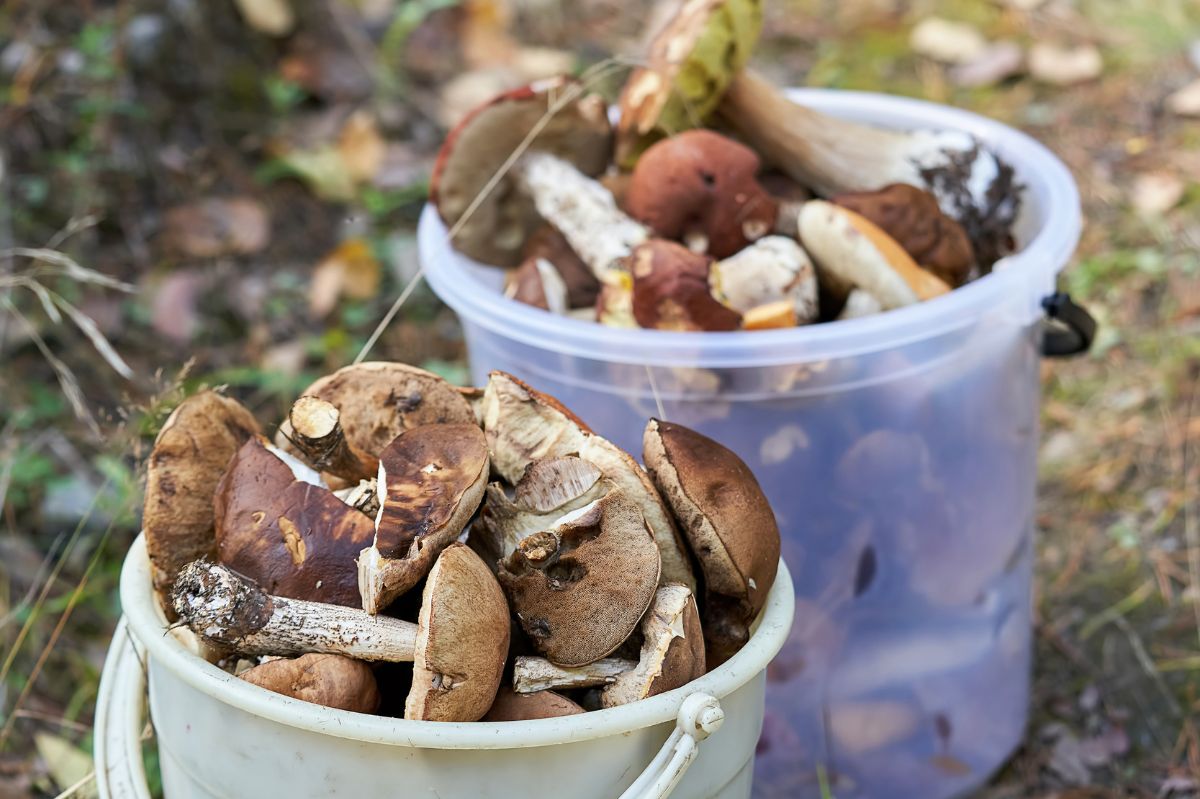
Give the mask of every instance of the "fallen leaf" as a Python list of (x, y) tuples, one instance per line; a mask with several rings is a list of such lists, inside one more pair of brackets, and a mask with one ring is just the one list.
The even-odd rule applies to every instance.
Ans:
[(1025, 57), (1020, 45), (1012, 41), (1001, 41), (988, 46), (975, 57), (968, 61), (956, 65), (950, 72), (950, 80), (957, 85), (965, 87), (976, 87), (993, 85), (1017, 74), (1023, 69)]
[(201, 276), (194, 272), (181, 271), (170, 274), (153, 290), (151, 302), (151, 325), (156, 332), (176, 343), (183, 344), (191, 340), (199, 326), (199, 317), (197, 311), (198, 296), (205, 282)]
[(576, 55), (570, 51), (540, 47), (524, 47), (517, 51), (512, 60), (512, 67), (528, 82), (560, 75), (573, 73), (576, 63)]
[(260, 367), (267, 372), (289, 376), (297, 375), (303, 368), (307, 354), (305, 342), (297, 340), (283, 343), (269, 348), (265, 350), (260, 360)]
[[(78, 784), (94, 772), (94, 764), (91, 755), (80, 749), (70, 742), (60, 737), (48, 733), (40, 732), (34, 735), (35, 745), (39, 755), (46, 765), (47, 771), (59, 789), (63, 791)], [(71, 794), (75, 797), (96, 797), (96, 785), (92, 782), (77, 789)]]
[(1134, 182), (1131, 194), (1131, 202), (1138, 211), (1146, 215), (1160, 215), (1174, 208), (1183, 198), (1186, 188), (1185, 182), (1175, 174), (1166, 172), (1156, 172), (1138, 175)]
[(340, 297), (345, 296), (357, 299), (368, 299), (376, 295), (378, 291), (381, 273), (381, 267), (367, 243), (361, 239), (351, 239), (344, 242), (322, 260), (315, 270), (309, 290), (309, 313), (314, 318), (324, 318), (335, 308)]
[(1029, 57), (1029, 69), (1034, 78), (1045, 83), (1060, 86), (1069, 86), (1089, 81), (1099, 77), (1103, 70), (1103, 60), (1099, 51), (1094, 45), (1084, 45), (1076, 47), (1063, 47), (1052, 43), (1040, 42), (1032, 47)]
[(1200, 79), (1196, 79), (1182, 88), (1169, 95), (1166, 100), (1166, 105), (1169, 110), (1178, 116), (1200, 117)]
[(280, 157), (280, 162), (305, 182), (322, 199), (339, 202), (349, 201), (354, 198), (356, 191), (356, 184), (339, 150), (332, 146), (326, 145), (309, 150), (293, 150)]
[(296, 19), (288, 0), (234, 0), (243, 18), (250, 27), (259, 32), (274, 37), (286, 36), (294, 29)]
[(265, 208), (254, 199), (247, 197), (226, 198), (208, 198), (195, 203), (170, 209), (164, 219), (165, 235), (173, 247), (184, 255), (197, 258), (208, 258), (231, 254), (246, 254), (262, 251), (270, 241), (270, 218)]
[(345, 122), (338, 137), (337, 150), (351, 179), (357, 182), (366, 182), (372, 180), (379, 171), (384, 161), (387, 150), (387, 143), (380, 133), (374, 117), (366, 111), (359, 110), (352, 114)]
[(473, 68), (485, 67), (511, 62), (518, 45), (509, 32), (515, 14), (510, 0), (467, 0), (463, 4), (466, 13), (460, 31), (462, 54), (468, 65)]
[(977, 28), (971, 25), (932, 16), (924, 19), (915, 26), (910, 34), (910, 47), (918, 54), (944, 63), (959, 64), (968, 62), (980, 56), (987, 47), (987, 41)]

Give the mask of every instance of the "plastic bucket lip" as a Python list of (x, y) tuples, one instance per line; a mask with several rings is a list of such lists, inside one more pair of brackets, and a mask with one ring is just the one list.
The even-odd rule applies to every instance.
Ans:
[(566, 717), (510, 722), (429, 722), (381, 717), (328, 708), (275, 694), (234, 677), (188, 651), (170, 635), (160, 615), (151, 582), (149, 563), (143, 535), (137, 536), (126, 557), (119, 582), (122, 609), (134, 638), (145, 648), (147, 657), (193, 688), (222, 703), (287, 726), (361, 742), (419, 748), (452, 749), (518, 749), (579, 742), (616, 735), (675, 720), (680, 705), (687, 696), (700, 690), (722, 699), (764, 671), (790, 633), (794, 608), (794, 588), (789, 572), (781, 559), (778, 574), (750, 641), (725, 664), (680, 688), (627, 705)]
[[(987, 143), (1016, 168), (1018, 181), (1039, 201), (1038, 231), (1019, 252), (1005, 258), (991, 274), (935, 299), (873, 316), (799, 328), (745, 332), (686, 333), (608, 328), (591, 322), (556, 316), (509, 299), (478, 284), (468, 268), (489, 269), (454, 251), (446, 240), (446, 229), (434, 209), (427, 204), (419, 223), (419, 251), (426, 276), (435, 292), (465, 320), (497, 335), (562, 355), (618, 363), (719, 368), (785, 365), (859, 356), (927, 339), (970, 325), (980, 311), (994, 305), (996, 297), (1052, 285), (1055, 274), (1066, 264), (1078, 241), (1081, 225), (1080, 198), (1072, 176), (1063, 163), (1042, 144), (1022, 132), (981, 115), (932, 102), (876, 93), (818, 89), (789, 89), (790, 98), (838, 116), (904, 129), (933, 127), (967, 131)], [(1041, 297), (1030, 297), (1031, 309)]]

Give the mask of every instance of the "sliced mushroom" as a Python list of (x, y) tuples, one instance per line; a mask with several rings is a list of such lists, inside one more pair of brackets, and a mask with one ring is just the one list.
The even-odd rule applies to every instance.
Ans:
[(876, 191), (840, 194), (832, 198), (832, 202), (856, 212), (877, 226), (900, 244), (916, 262), (952, 287), (962, 286), (975, 263), (973, 247), (962, 225), (944, 214), (934, 196), (929, 192), (908, 184), (894, 183)]
[(792, 307), (797, 323), (804, 324), (815, 321), (819, 314), (818, 287), (816, 273), (808, 254), (792, 239), (781, 236), (768, 236), (730, 257), (714, 263), (710, 274), (710, 287), (714, 296), (724, 304), (744, 314), (765, 305), (787, 300)]
[(213, 504), (218, 560), (254, 581), (270, 594), (350, 606), (360, 605), (355, 557), (371, 540), (375, 532), (371, 518), (337, 498), (320, 480), (319, 476), (298, 462), (287, 462), (288, 455), (270, 445), (262, 436), (252, 437), (238, 450), (216, 490)]
[(539, 652), (556, 664), (575, 667), (602, 658), (618, 647), (632, 633), (654, 596), (660, 573), (660, 557), (639, 506), (615, 488), (601, 498), (562, 517), (553, 528), (524, 538), (509, 557), (500, 562), (498, 575), (520, 624)]
[(514, 689), (522, 693), (553, 688), (572, 688), (604, 685), (600, 701), (603, 707), (613, 707), (647, 698), (682, 686), (705, 674), (705, 645), (695, 598), (684, 586), (667, 585), (659, 588), (652, 604), (641, 621), (642, 645), (638, 661), (608, 658), (574, 668), (563, 668), (541, 658), (517, 657), (514, 667)]
[(309, 653), (295, 658), (272, 659), (239, 674), (240, 679), (271, 691), (296, 699), (332, 708), (367, 714), (375, 713), (380, 703), (380, 694), (372, 670), (366, 663), (336, 654)]
[(430, 424), (401, 433), (380, 455), (377, 485), (380, 508), (375, 524), (376, 532), (372, 544), (361, 551), (358, 560), (358, 586), (363, 608), (374, 615), (416, 584), (426, 575), (439, 553), (460, 536), (481, 503), (489, 471), (488, 447), (481, 429), (473, 424)]
[(359, 609), (269, 595), (254, 583), (223, 566), (196, 560), (182, 570), (171, 595), (177, 615), (202, 638), (236, 649), (241, 655), (276, 655), (289, 657), (311, 653), (339, 654), (365, 661), (414, 662), (414, 679), (406, 703), (405, 718), (446, 721), (474, 721), (482, 717), (492, 704), (501, 678), (509, 643), (508, 608), (500, 589), (487, 566), (465, 545), (453, 544), (442, 551), (428, 576), (418, 624), (381, 616), (372, 616)]
[(825, 201), (815, 200), (806, 204), (801, 212), (799, 221), (801, 237), (804, 245), (815, 261), (823, 287), (844, 298), (854, 288), (865, 290), (879, 301), (885, 310), (904, 306), (935, 297), (950, 291), (950, 287), (930, 272), (920, 268), (897, 242), (872, 223), (854, 212)]
[(289, 413), (290, 435), (289, 440), (306, 462), (319, 472), (326, 472), (351, 482), (371, 478), (377, 470), (379, 461), (374, 456), (364, 452), (347, 441), (340, 423), (340, 411), (331, 403), (316, 396), (301, 396), (292, 406)]
[(705, 580), (705, 632), (710, 670), (729, 658), (749, 639), (749, 627), (762, 608), (775, 578), (780, 554), (780, 536), (775, 516), (753, 473), (736, 454), (711, 439), (679, 425), (651, 419), (644, 433), (644, 460), (657, 486), (678, 520), (700, 564)]
[(692, 250), (721, 258), (728, 257), (772, 231), (777, 213), (776, 202), (755, 180), (761, 164), (756, 153), (738, 142), (708, 130), (689, 130), (662, 140), (651, 146), (637, 161), (625, 198), (625, 209), (633, 217), (650, 227), (658, 236), (686, 242)]
[(492, 706), (482, 720), (491, 722), (512, 721), (519, 721), (575, 715), (585, 712), (583, 708), (573, 701), (553, 691), (543, 691), (532, 694), (518, 694), (508, 687), (501, 687)]
[(216, 555), (213, 496), (230, 460), (245, 441), (260, 432), (254, 417), (239, 402), (210, 391), (203, 391), (184, 400), (169, 416), (159, 433), (147, 462), (147, 471), (143, 523), (155, 589), (168, 616), (173, 620), (168, 594), (180, 568), (193, 560)]
[(612, 135), (603, 98), (582, 92), (581, 84), (568, 78), (555, 78), (507, 92), (474, 109), (449, 133), (439, 153), (430, 182), (431, 199), (445, 224), (455, 230), (454, 246), (481, 263), (514, 267), (529, 235), (542, 223), (532, 197), (517, 188), (513, 180), (521, 170), (501, 175), (502, 169), (535, 128), (542, 126), (528, 146), (532, 152), (558, 156), (571, 164), (571, 171), (583, 176), (598, 175), (609, 165)]
[[(348, 446), (359, 452), (376, 457), (402, 432), (424, 424), (437, 423), (458, 424), (475, 422), (475, 415), (466, 397), (455, 387), (436, 374), (405, 364), (393, 362), (365, 362), (345, 367), (314, 382), (301, 394), (324, 400), (336, 407), (339, 413), (339, 422)], [(284, 421), (274, 441), (280, 449), (301, 457), (303, 453), (289, 440), (293, 435), (290, 422)]]
[(682, 245), (663, 239), (653, 239), (635, 247), (630, 259), (630, 269), (633, 279), (632, 310), (635, 320), (643, 328), (677, 331), (729, 331), (737, 329), (741, 321), (741, 314), (714, 299), (709, 287), (711, 258), (691, 251)]
[(491, 373), (484, 399), (483, 422), (494, 471), (509, 483), (516, 483), (530, 463), (541, 458), (575, 455), (598, 466), (603, 475), (637, 503), (653, 533), (661, 557), (663, 582), (673, 582), (695, 587), (695, 579), (685, 547), (650, 478), (631, 456), (607, 440), (595, 434), (556, 399), (536, 391), (511, 375), (499, 371)]

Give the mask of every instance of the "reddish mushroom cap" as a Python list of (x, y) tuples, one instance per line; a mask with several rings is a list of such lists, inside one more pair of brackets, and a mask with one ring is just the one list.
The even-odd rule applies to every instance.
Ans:
[(677, 331), (728, 331), (737, 329), (741, 321), (741, 314), (723, 305), (712, 296), (709, 284), (709, 274), (713, 259), (693, 252), (676, 243), (660, 239), (655, 239), (638, 246), (631, 255), (633, 282), (632, 308), (634, 317), (641, 327)]

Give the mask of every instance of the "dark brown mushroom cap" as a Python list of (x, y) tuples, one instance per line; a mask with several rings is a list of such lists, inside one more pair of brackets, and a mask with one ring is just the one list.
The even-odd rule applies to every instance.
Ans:
[(551, 263), (557, 270), (566, 286), (568, 307), (573, 309), (593, 306), (600, 291), (600, 283), (589, 267), (580, 259), (562, 234), (550, 225), (544, 225), (532, 233), (525, 243), (522, 254), (524, 259), (522, 266), (533, 259), (542, 258)]
[[(314, 382), (301, 394), (315, 396), (336, 406), (340, 414), (340, 423), (347, 442), (362, 452), (376, 456), (401, 433), (421, 425), (435, 423), (475, 423), (475, 416), (470, 404), (460, 391), (436, 374), (405, 364), (393, 362), (365, 362), (343, 368)], [(298, 454), (295, 447), (286, 437), (289, 432), (286, 422), (276, 437), (276, 446), (290, 453)]]
[(405, 718), (438, 721), (476, 721), (483, 717), (492, 705), (500, 683), (509, 647), (509, 611), (504, 595), (488, 567), (472, 550), (460, 543), (454, 543), (442, 551), (430, 572), (424, 591), (414, 662), (413, 685), (406, 701)]
[[(555, 78), (507, 92), (474, 109), (449, 133), (440, 150), (430, 182), (430, 198), (446, 225), (452, 227), (459, 222), (475, 199), (526, 137), (553, 110), (557, 110), (529, 145), (531, 149), (546, 152), (571, 162), (585, 175), (596, 176), (606, 169), (611, 157), (612, 133), (605, 103), (598, 95), (583, 95), (579, 83), (568, 78)], [(499, 266), (515, 266), (527, 237), (542, 222), (532, 202), (505, 177), (495, 186), (458, 231), (454, 239), (455, 248), (478, 261)], [(581, 98), (556, 109), (569, 94), (576, 94)]]
[(380, 695), (372, 669), (364, 662), (333, 654), (311, 653), (294, 658), (275, 659), (254, 667), (239, 675), (242, 680), (292, 698), (332, 708), (361, 713), (372, 714), (379, 708)]
[(214, 506), (218, 561), (258, 584), (267, 594), (355, 607), (360, 605), (355, 559), (361, 550), (370, 544), (376, 531), (372, 519), (338, 499), (329, 489), (298, 480), (288, 465), (268, 449), (269, 443), (261, 436), (252, 437), (238, 450), (216, 490)]
[(555, 528), (522, 539), (516, 551), (499, 565), (499, 577), (521, 625), (540, 653), (559, 666), (579, 666), (604, 657), (616, 649), (634, 630), (654, 596), (660, 573), (660, 560), (655, 542), (638, 506), (616, 488), (602, 498), (563, 517)]
[(963, 226), (942, 212), (936, 198), (929, 192), (908, 184), (896, 183), (872, 192), (844, 193), (833, 197), (832, 202), (856, 212), (871, 221), (898, 242), (917, 263), (955, 288), (963, 284), (975, 262), (974, 249)]
[(750, 624), (761, 609), (774, 582), (780, 555), (780, 536), (775, 516), (753, 473), (737, 455), (715, 441), (682, 426), (651, 419), (644, 433), (644, 459), (649, 472), (675, 515), (705, 575), (705, 633), (709, 641), (710, 655), (716, 652), (716, 662), (709, 662), (710, 669), (728, 657), (748, 639)]
[(159, 432), (148, 460), (143, 519), (147, 548), (151, 561), (154, 587), (168, 616), (175, 618), (170, 603), (170, 590), (180, 569), (192, 560), (216, 557), (213, 506), (213, 496), (230, 460), (246, 440), (260, 433), (259, 427), (251, 413), (236, 401), (211, 391), (203, 391), (184, 400), (170, 415)]
[(633, 281), (633, 314), (640, 327), (673, 331), (735, 331), (741, 323), (741, 314), (723, 305), (712, 296), (709, 284), (709, 274), (712, 264), (712, 258), (692, 252), (682, 245), (662, 239), (653, 239), (638, 246), (630, 256)]
[(557, 717), (580, 714), (584, 712), (583, 708), (573, 701), (553, 691), (546, 690), (528, 694), (519, 694), (513, 691), (511, 687), (505, 686), (500, 689), (492, 706), (482, 720), (491, 722), (528, 720)]
[(717, 258), (729, 257), (773, 230), (778, 209), (776, 202), (755, 180), (761, 164), (755, 151), (740, 143), (709, 130), (690, 130), (657, 142), (638, 159), (625, 199), (625, 211), (648, 226), (659, 236), (690, 243), (698, 235), (707, 245), (705, 252)]
[(685, 586), (671, 584), (661, 586), (641, 623), (643, 641), (637, 667), (618, 676), (613, 683), (603, 690), (602, 703), (606, 708), (647, 698), (682, 686), (704, 674), (706, 660), (704, 636), (695, 597)]

